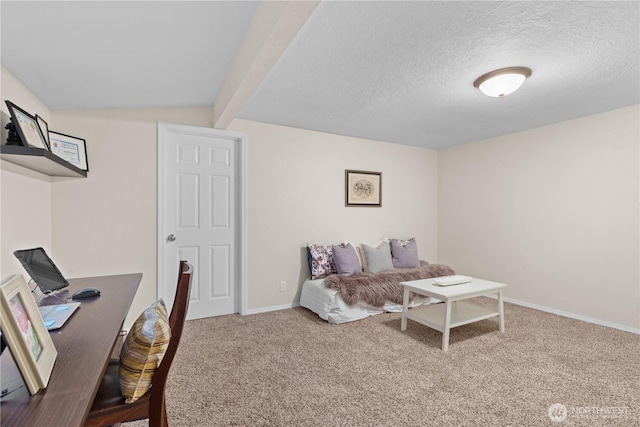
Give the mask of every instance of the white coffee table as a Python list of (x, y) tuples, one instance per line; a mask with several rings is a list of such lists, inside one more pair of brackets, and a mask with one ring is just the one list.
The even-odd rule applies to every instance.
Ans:
[[(408, 318), (443, 333), (442, 346), (443, 351), (448, 351), (450, 329), (456, 327), (494, 317), (499, 315), (499, 329), (501, 333), (505, 331), (504, 321), (503, 290), (508, 285), (475, 278), (469, 283), (448, 286), (436, 286), (433, 279), (426, 279), (413, 281), (401, 282), (404, 288), (401, 330), (405, 332)], [(461, 300), (494, 294), (498, 295), (498, 312), (486, 308), (464, 302)], [(444, 304), (431, 304), (409, 309), (409, 292), (441, 300)]]

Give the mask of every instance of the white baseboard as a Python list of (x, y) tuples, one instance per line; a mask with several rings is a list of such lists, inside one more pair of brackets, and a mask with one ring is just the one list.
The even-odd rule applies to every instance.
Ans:
[[(638, 334), (640, 334), (640, 329), (604, 321), (580, 315), (546, 307), (510, 298), (505, 297), (503, 301), (507, 302), (550, 313), (595, 324)], [(497, 296), (491, 296), (492, 298), (497, 299)]]
[(256, 309), (249, 309), (242, 315), (249, 315), (262, 313), (281, 310), (286, 309), (297, 307), (299, 306), (299, 303), (293, 303), (289, 304), (286, 304), (278, 306), (265, 307)]
[[(505, 297), (503, 301), (554, 314), (603, 326), (630, 332), (640, 335), (640, 328), (634, 328), (624, 325), (604, 321), (572, 313), (546, 307), (510, 298)], [(250, 315), (298, 307), (300, 303), (292, 303), (283, 305), (259, 308), (257, 309), (248, 310), (244, 315)], [(489, 298), (497, 299), (497, 296), (490, 295)]]

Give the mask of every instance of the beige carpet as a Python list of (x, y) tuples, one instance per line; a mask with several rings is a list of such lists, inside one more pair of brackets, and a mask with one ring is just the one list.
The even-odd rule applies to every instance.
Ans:
[[(231, 315), (188, 322), (168, 383), (167, 401), (170, 426), (181, 426), (640, 426), (640, 339), (638, 335), (566, 318), (506, 303), (506, 333), (499, 333), (497, 318), (452, 329), (449, 352), (441, 352), (441, 334), (409, 320), (406, 333), (400, 332), (400, 314), (384, 314), (342, 325), (329, 325), (304, 307), (248, 316)], [(496, 307), (496, 300), (478, 297), (474, 303)], [(557, 421), (548, 416), (551, 404), (564, 404), (550, 413)], [(146, 422), (126, 423), (130, 427), (145, 426)]]

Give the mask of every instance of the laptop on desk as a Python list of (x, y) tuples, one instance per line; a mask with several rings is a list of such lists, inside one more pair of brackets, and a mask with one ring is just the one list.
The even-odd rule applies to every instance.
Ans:
[(57, 304), (53, 305), (39, 306), (39, 310), (42, 316), (45, 326), (49, 330), (55, 330), (61, 328), (66, 322), (75, 312), (79, 308), (81, 303), (77, 302), (73, 302), (71, 303)]
[[(50, 295), (63, 288), (69, 286), (69, 283), (42, 247), (15, 251), (14, 254), (22, 264), (24, 268), (44, 295)], [(47, 329), (52, 330), (58, 329), (64, 325), (67, 320), (71, 317), (80, 306), (79, 302), (65, 303), (61, 304), (49, 305), (39, 305), (39, 309)]]
[(40, 289), (45, 294), (56, 291), (69, 286), (69, 283), (42, 247), (15, 251), (14, 254), (21, 263), (27, 272)]

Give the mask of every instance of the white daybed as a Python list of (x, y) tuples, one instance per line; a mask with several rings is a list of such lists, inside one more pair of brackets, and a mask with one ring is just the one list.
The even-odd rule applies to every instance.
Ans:
[[(402, 305), (391, 302), (386, 302), (382, 307), (378, 308), (362, 302), (351, 306), (347, 305), (341, 297), (336, 289), (327, 288), (324, 283), (324, 279), (307, 280), (303, 283), (300, 300), (300, 305), (310, 310), (315, 313), (321, 318), (331, 324), (339, 324), (362, 319), (385, 312), (402, 312)], [(416, 298), (411, 304), (411, 308), (419, 305), (440, 302), (440, 300), (434, 299), (427, 297)]]
[[(349, 243), (329, 246), (317, 245), (308, 245), (309, 269), (312, 277), (304, 282), (301, 293), (300, 305), (314, 312), (321, 318), (333, 324), (349, 322), (385, 312), (402, 312), (403, 290), (402, 282), (455, 274), (453, 270), (446, 265), (434, 264), (419, 260), (415, 238), (407, 240), (392, 239), (381, 243), (377, 248), (366, 245), (361, 246), (362, 254), (358, 257), (357, 250)], [(431, 298), (410, 293), (410, 302), (412, 307), (435, 302)]]

